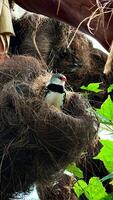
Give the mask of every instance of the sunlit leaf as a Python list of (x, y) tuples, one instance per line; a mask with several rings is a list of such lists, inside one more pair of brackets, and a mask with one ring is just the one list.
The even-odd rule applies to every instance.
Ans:
[(83, 180), (79, 180), (74, 184), (73, 189), (78, 198), (84, 193), (86, 186), (87, 188), (87, 183)]
[(102, 140), (100, 141), (103, 146), (100, 151), (99, 154), (93, 159), (98, 159), (102, 161), (103, 161), (104, 164), (107, 170), (112, 173), (113, 171), (113, 141), (107, 140)]
[[(110, 182), (109, 184), (113, 185), (113, 180), (111, 181)], [(113, 179), (113, 178), (112, 177), (112, 179)]]
[(107, 91), (108, 93), (112, 91), (113, 89), (113, 84), (111, 84), (107, 89)]
[(111, 121), (113, 121), (113, 103), (109, 95), (108, 97), (104, 103), (102, 105), (100, 109), (97, 109), (97, 113), (107, 119)]
[(101, 89), (99, 89), (100, 83), (91, 83), (87, 86), (81, 86), (80, 88), (84, 90), (91, 91), (97, 93), (103, 90)]
[(85, 181), (81, 180), (77, 181), (77, 183), (75, 183), (74, 188), (73, 186), (74, 191), (77, 196), (78, 197), (79, 197), (83, 194), (85, 195), (88, 200), (100, 200), (104, 199), (107, 195), (107, 194), (104, 187), (98, 177), (93, 177), (89, 180), (89, 184), (87, 185)]
[(93, 177), (89, 180), (89, 184), (88, 185), (86, 189), (85, 187), (85, 196), (90, 200), (100, 200), (104, 198), (107, 194), (103, 185), (102, 184), (102, 183), (99, 179), (98, 177)]
[(66, 169), (68, 171), (74, 174), (74, 176), (78, 177), (79, 178), (83, 178), (83, 173), (80, 168), (77, 167), (75, 163), (71, 163), (73, 164), (69, 164)]
[(105, 197), (100, 200), (113, 200), (113, 193), (112, 193), (110, 194), (109, 194)]

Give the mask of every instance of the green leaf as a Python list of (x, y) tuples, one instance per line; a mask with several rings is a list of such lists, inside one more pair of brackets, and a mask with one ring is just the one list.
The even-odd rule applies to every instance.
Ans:
[(113, 200), (113, 193), (111, 193), (109, 194), (105, 197), (100, 200)]
[(113, 141), (107, 140), (102, 140), (100, 141), (103, 146), (100, 151), (99, 154), (93, 159), (98, 159), (102, 161), (103, 161), (104, 164), (107, 170), (112, 173), (113, 171)]
[(111, 181), (110, 182), (109, 184), (113, 185), (113, 180)]
[(102, 105), (100, 109), (96, 109), (97, 113), (105, 118), (106, 118), (111, 121), (113, 121), (113, 103), (109, 95), (108, 97), (104, 103)]
[(98, 113), (99, 108), (98, 110), (97, 108), (96, 115), (97, 116), (100, 123), (108, 125), (113, 125), (113, 123), (107, 118)]
[[(102, 183), (103, 182), (109, 179), (113, 179), (113, 172), (109, 174), (101, 179)], [(111, 181), (110, 183), (112, 184)]]
[(84, 90), (91, 91), (97, 93), (103, 90), (101, 89), (99, 89), (100, 83), (91, 83), (87, 86), (81, 86), (80, 88)]
[(69, 164), (66, 169), (68, 171), (72, 173), (73, 173), (73, 175), (79, 178), (83, 178), (83, 173), (80, 168), (77, 167), (75, 163), (71, 163), (73, 164)]
[(86, 187), (87, 189), (87, 183), (83, 180), (79, 180), (74, 184), (73, 189), (78, 198), (84, 193), (85, 189)]
[(84, 195), (85, 195), (87, 199), (92, 200), (100, 200), (104, 199), (107, 195), (107, 194), (104, 187), (98, 177), (93, 177), (89, 180), (89, 184), (87, 185), (85, 181), (81, 180), (77, 181), (74, 185), (73, 189), (76, 194), (78, 198), (84, 193)]
[(98, 177), (92, 177), (89, 181), (89, 183), (87, 187), (86, 189), (85, 187), (85, 196), (90, 200), (100, 200), (107, 196), (107, 194), (103, 185), (102, 184), (102, 183), (99, 179)]
[(107, 89), (107, 91), (108, 93), (112, 91), (113, 89), (113, 84), (111, 84)]

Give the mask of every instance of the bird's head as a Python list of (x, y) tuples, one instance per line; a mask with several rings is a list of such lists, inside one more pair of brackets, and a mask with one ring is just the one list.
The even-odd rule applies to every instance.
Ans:
[(57, 74), (53, 74), (50, 80), (50, 84), (55, 84), (65, 86), (65, 84), (67, 80), (67, 79), (63, 74), (55, 73)]

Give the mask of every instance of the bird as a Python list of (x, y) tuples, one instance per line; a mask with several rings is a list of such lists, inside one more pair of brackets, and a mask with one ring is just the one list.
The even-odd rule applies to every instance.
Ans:
[(59, 73), (54, 73), (56, 74), (53, 74), (51, 78), (47, 84), (46, 89), (46, 91), (45, 100), (48, 105), (48, 106), (52, 106), (52, 105), (59, 109), (61, 109), (62, 108), (65, 101), (66, 95), (65, 82), (66, 84), (67, 79), (64, 75)]

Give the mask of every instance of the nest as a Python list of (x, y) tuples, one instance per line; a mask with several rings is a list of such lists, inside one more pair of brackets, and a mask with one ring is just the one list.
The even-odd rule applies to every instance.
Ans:
[[(15, 21), (14, 22), (14, 28), (16, 37), (12, 37), (11, 42), (11, 54), (16, 54), (31, 55), (39, 59), (45, 68), (55, 72), (64, 73), (68, 79), (69, 84), (70, 84), (74, 91), (80, 91), (80, 87), (83, 85), (87, 85), (92, 82), (102, 82), (102, 74), (103, 70), (106, 60), (106, 55), (99, 50), (93, 48), (92, 44), (86, 37), (83, 33), (77, 32), (75, 37), (71, 40), (75, 32), (75, 29), (68, 25), (62, 22), (47, 18), (40, 18), (39, 15), (26, 13), (23, 17)], [(35, 42), (33, 36), (35, 32)], [(97, 102), (97, 98), (95, 101), (93, 100), (94, 103)], [(91, 97), (90, 98), (92, 101)]]
[(48, 107), (44, 100), (43, 91), (45, 83), (51, 75), (44, 70), (36, 59), (31, 57), (15, 56), (10, 59), (0, 66), (0, 133), (0, 199), (4, 200), (8, 199), (18, 192), (25, 192), (29, 190), (30, 186), (36, 182), (39, 184), (46, 184), (56, 177), (70, 162), (79, 160), (81, 152), (85, 150), (87, 146), (93, 139), (98, 129), (98, 123), (94, 115), (89, 110), (86, 101), (79, 95), (75, 93), (68, 93), (67, 100), (65, 103), (63, 110), (58, 110), (54, 107)]

